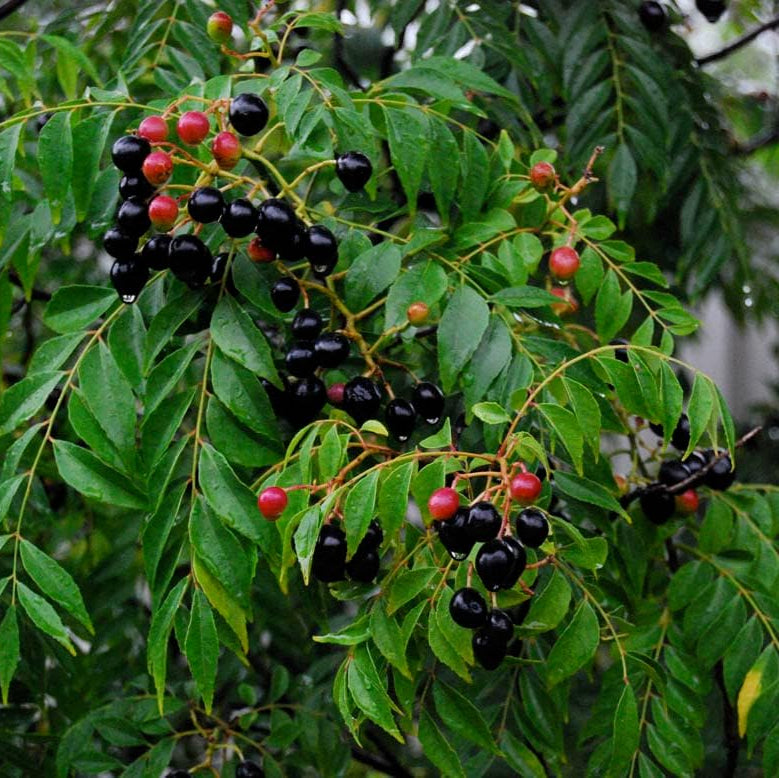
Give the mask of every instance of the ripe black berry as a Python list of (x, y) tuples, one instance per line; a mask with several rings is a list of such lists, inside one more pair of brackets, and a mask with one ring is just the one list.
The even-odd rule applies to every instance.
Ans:
[(122, 203), (117, 212), (117, 223), (120, 229), (128, 235), (137, 236), (141, 236), (150, 228), (151, 224), (146, 203), (143, 199), (136, 197), (130, 197)]
[(344, 401), (343, 406), (347, 413), (353, 417), (359, 425), (370, 419), (376, 417), (381, 401), (381, 392), (378, 386), (368, 378), (358, 376), (346, 383), (344, 390)]
[(660, 525), (665, 523), (675, 514), (675, 500), (673, 495), (663, 491), (649, 491), (641, 494), (639, 501), (643, 512), (648, 520), (655, 524)]
[(288, 277), (283, 277), (275, 282), (270, 291), (271, 300), (278, 310), (285, 313), (291, 311), (297, 303), (300, 296), (300, 287), (298, 283), (294, 278)]
[(500, 529), (502, 521), (501, 517), (494, 505), (487, 501), (480, 501), (470, 506), (468, 514), (467, 529), (469, 535), (475, 542), (482, 542), (494, 539), (497, 535)]
[(710, 23), (716, 23), (726, 10), (726, 4), (724, 0), (696, 0), (696, 7), (705, 17)]
[(525, 549), (519, 541), (514, 536), (506, 536), (502, 539), (513, 555), (513, 565), (511, 571), (504, 580), (501, 588), (506, 589), (510, 589), (514, 587), (524, 571), (527, 563), (527, 555)]
[(327, 524), (322, 527), (316, 543), (312, 559), (311, 572), (318, 580), (327, 583), (342, 580), (345, 576), (347, 546), (345, 533), (340, 528), (331, 524)]
[(346, 565), (346, 571), (350, 579), (358, 582), (367, 583), (373, 582), (379, 572), (380, 564), (380, 558), (378, 554), (375, 550), (369, 550), (362, 553), (359, 550), (355, 553), (350, 561)]
[(113, 162), (116, 167), (123, 172), (129, 174), (136, 174), (140, 172), (143, 163), (146, 158), (151, 152), (151, 147), (148, 140), (134, 135), (127, 135), (119, 138), (113, 145), (111, 153)]
[(460, 506), (451, 519), (435, 523), (441, 542), (452, 557), (457, 560), (462, 560), (468, 555), (473, 547), (474, 542), (467, 532), (468, 508)]
[(549, 524), (545, 515), (540, 509), (532, 508), (527, 508), (520, 512), (516, 519), (516, 533), (518, 538), (524, 546), (532, 548), (537, 548), (541, 546), (546, 539), (549, 533)]
[(436, 385), (428, 382), (422, 382), (417, 384), (414, 390), (412, 402), (418, 414), (429, 424), (434, 424), (438, 422), (443, 412), (445, 400), (443, 393)]
[(131, 197), (138, 197), (146, 199), (154, 193), (155, 189), (141, 173), (131, 173), (122, 177), (119, 184), (119, 192), (121, 199), (126, 200)]
[(497, 591), (510, 576), (514, 568), (514, 556), (512, 551), (502, 539), (492, 539), (484, 544), (478, 551), (475, 561), (476, 570), (487, 591)]
[(291, 391), (288, 379), (285, 375), (280, 374), (284, 389), (280, 389), (265, 378), (261, 378), (260, 381), (267, 395), (273, 411), (278, 415), (286, 418), (290, 415), (291, 407)]
[(298, 221), (293, 209), (285, 202), (273, 197), (262, 202), (258, 208), (256, 231), (264, 246), (279, 253), (283, 253), (283, 249), (288, 248), (292, 242), (298, 226)]
[(313, 344), (309, 341), (297, 341), (291, 347), (287, 353), (285, 359), (286, 368), (290, 374), (296, 377), (303, 377), (311, 375), (316, 369), (316, 362)]
[(117, 227), (113, 227), (104, 234), (103, 241), (103, 246), (106, 252), (111, 256), (117, 259), (127, 259), (133, 256), (138, 244), (138, 237), (129, 235)]
[(264, 772), (262, 768), (254, 762), (247, 760), (243, 761), (237, 766), (235, 774), (236, 778), (264, 778)]
[(163, 234), (157, 234), (150, 237), (141, 249), (141, 256), (146, 265), (151, 269), (160, 270), (169, 268), (169, 249), (172, 239), (169, 235)]
[(378, 521), (375, 519), (370, 523), (365, 535), (360, 543), (358, 547), (358, 552), (360, 549), (369, 550), (375, 550), (379, 548), (384, 538), (383, 531)]
[(218, 221), (221, 217), (224, 210), (224, 199), (220, 190), (213, 187), (202, 187), (193, 191), (189, 198), (187, 205), (187, 210), (192, 219), (200, 223), (210, 223)]
[(735, 480), (735, 470), (732, 470), (732, 462), (729, 456), (725, 455), (715, 461), (711, 467), (705, 474), (703, 478), (703, 483), (714, 490), (723, 491), (729, 488)]
[(325, 385), (319, 378), (312, 376), (303, 378), (291, 385), (289, 393), (290, 398), (288, 415), (295, 420), (306, 423), (317, 416), (327, 401), (327, 391)]
[(667, 19), (667, 15), (665, 7), (660, 3), (655, 0), (645, 0), (639, 7), (639, 18), (644, 27), (651, 32), (655, 32), (661, 30), (666, 25)]
[(475, 660), (485, 669), (492, 670), (497, 668), (505, 657), (507, 649), (506, 643), (496, 637), (489, 631), (482, 629), (475, 633), (472, 640), (472, 646)]
[(521, 603), (506, 610), (514, 625), (518, 626), (522, 624), (530, 611), (531, 604), (531, 600), (527, 599)]
[(710, 461), (707, 455), (700, 451), (693, 451), (687, 459), (683, 460), (683, 464), (691, 475), (695, 475)]
[(455, 592), (449, 604), (449, 612), (452, 619), (459, 626), (470, 629), (478, 629), (486, 623), (488, 610), (485, 600), (477, 590), (469, 587), (464, 587)]
[[(628, 354), (626, 348), (616, 348), (613, 353), (615, 358), (623, 362), (628, 363)], [(615, 339), (611, 341), (610, 340), (609, 345), (624, 346), (628, 344), (628, 341), (624, 339)]]
[(320, 367), (329, 368), (334, 368), (340, 365), (348, 358), (350, 350), (350, 342), (345, 336), (339, 333), (331, 332), (325, 332), (317, 337), (314, 346), (317, 362)]
[(335, 237), (331, 231), (322, 225), (312, 225), (306, 232), (305, 255), (308, 259), (314, 272), (318, 275), (323, 276), (329, 274), (337, 264), (338, 258), (338, 245)]
[(210, 273), (209, 280), (213, 283), (217, 283), (221, 281), (224, 276), (225, 271), (229, 257), (229, 252), (222, 252), (214, 257)]
[(668, 486), (673, 486), (687, 479), (691, 473), (684, 463), (678, 460), (667, 460), (662, 463), (659, 470), (658, 480), (662, 483)]
[(149, 270), (138, 256), (126, 259), (118, 259), (113, 263), (110, 273), (111, 281), (122, 301), (129, 304), (135, 302), (149, 277)]
[[(676, 448), (683, 451), (687, 448), (690, 438), (690, 428), (689, 419), (686, 414), (682, 414), (671, 437), (671, 444)], [(653, 423), (649, 425), (651, 430), (662, 437), (664, 433), (662, 425)]]
[(336, 157), (336, 173), (346, 189), (351, 192), (356, 192), (361, 190), (371, 177), (372, 173), (372, 165), (368, 157), (359, 151), (349, 151)]
[(243, 93), (232, 99), (229, 110), (229, 122), (239, 135), (250, 136), (257, 134), (266, 126), (269, 116), (268, 107), (259, 95), (252, 93)]
[(175, 276), (192, 288), (202, 287), (209, 278), (213, 262), (212, 254), (205, 244), (195, 235), (181, 235), (172, 239), (169, 245), (169, 266)]
[(234, 238), (239, 238), (247, 236), (255, 229), (257, 218), (257, 210), (248, 199), (240, 198), (228, 204), (225, 208), (220, 219), (222, 227), (227, 235)]
[(514, 626), (509, 615), (506, 611), (499, 609), (491, 609), (488, 615), (484, 629), (492, 635), (496, 640), (500, 640), (507, 644), (514, 634)]
[(406, 400), (395, 398), (387, 406), (385, 413), (385, 418), (389, 432), (401, 442), (406, 441), (414, 431), (416, 416), (413, 406)]
[(314, 340), (322, 330), (323, 324), (322, 318), (318, 312), (309, 308), (305, 308), (298, 312), (295, 316), (292, 322), (291, 327), (292, 334), (298, 339), (303, 340)]

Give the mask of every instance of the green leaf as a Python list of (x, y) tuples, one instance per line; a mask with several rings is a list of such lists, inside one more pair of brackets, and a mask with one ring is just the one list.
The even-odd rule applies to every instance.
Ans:
[(458, 778), (465, 778), (466, 774), (463, 770), (457, 753), (450, 745), (428, 713), (423, 710), (419, 722), (418, 736), (425, 756), (440, 770), (442, 775)]
[(279, 441), (258, 435), (246, 429), (238, 421), (215, 397), (210, 397), (206, 411), (206, 423), (208, 434), (215, 448), (233, 463), (250, 467), (261, 467), (277, 463), (281, 453)]
[(442, 387), (445, 392), (450, 392), (453, 388), (458, 375), (476, 350), (489, 323), (489, 308), (481, 296), (469, 287), (461, 287), (453, 294), (448, 303), (440, 322), (438, 332), (438, 356)]
[(536, 406), (551, 427), (557, 438), (565, 447), (570, 455), (577, 472), (581, 474), (583, 466), (583, 437), (580, 426), (575, 415), (567, 409), (553, 403), (540, 403)]
[(264, 336), (241, 306), (229, 295), (224, 295), (216, 307), (211, 318), (211, 334), (215, 343), (223, 353), (257, 375), (265, 378), (281, 389), (282, 386), (274, 365), (272, 352)]
[(554, 685), (571, 676), (590, 661), (594, 656), (600, 641), (600, 636), (597, 615), (586, 600), (580, 604), (573, 617), (553, 646), (547, 658), (546, 669), (547, 680), (550, 685)]
[(58, 288), (54, 293), (44, 312), (43, 321), (51, 329), (61, 334), (79, 332), (98, 319), (117, 301), (116, 291), (106, 287), (84, 286), (75, 285)]
[(466, 408), (484, 398), (489, 388), (510, 362), (512, 355), (511, 333), (500, 317), (492, 316), (487, 330), (469, 363), (463, 370), (464, 395)]
[(0, 181), (5, 182), (11, 182), (13, 177), (13, 172), (15, 165), (15, 160), (20, 138), (21, 131), (24, 126), (24, 122), (19, 122), (7, 127), (0, 132)]
[[(104, 149), (109, 129), (111, 125), (111, 114), (98, 114), (78, 123), (73, 129), (73, 144), (78, 153), (78, 163), (73, 166), (72, 188), (77, 220), (81, 223), (85, 220), (90, 207), (100, 167), (99, 163)], [(52, 38), (56, 36), (42, 36), (46, 38)], [(91, 62), (85, 57), (86, 62)]]
[(20, 649), (18, 625), (15, 606), (11, 605), (7, 608), (0, 626), (0, 690), (2, 694), (2, 705), (8, 705), (8, 693), (10, 685), (20, 658)]
[(439, 449), (451, 447), (452, 442), (451, 420), (447, 417), (440, 429), (431, 435), (419, 441), (418, 446), (424, 449)]
[(368, 718), (401, 743), (405, 742), (394, 720), (392, 712), (392, 702), (386, 691), (386, 684), (380, 677), (367, 647), (363, 644), (355, 648), (353, 658), (347, 669), (347, 680), (348, 688), (357, 706)]
[[(427, 638), (430, 648), (437, 659), (452, 670), (467, 683), (471, 683), (471, 678), (466, 660), (462, 655), (457, 646), (452, 643), (443, 628), (444, 623), (452, 629), (461, 629), (452, 622), (447, 610), (437, 608), (430, 611), (428, 619), (428, 629)], [(465, 637), (470, 641), (466, 633)]]
[(372, 610), (370, 620), (370, 636), (383, 656), (407, 678), (412, 679), (406, 656), (406, 645), (401, 628), (395, 619), (386, 614), (381, 602), (377, 602)]
[(76, 651), (71, 642), (68, 633), (59, 616), (51, 605), (42, 597), (31, 590), (19, 580), (17, 586), (17, 593), (19, 602), (26, 614), (39, 630), (52, 637), (64, 647), (71, 655), (76, 656)]
[(319, 478), (320, 482), (329, 482), (338, 472), (341, 466), (343, 459), (344, 449), (337, 425), (333, 425), (323, 437), (318, 458)]
[(386, 537), (392, 537), (404, 525), (408, 504), (410, 483), (416, 471), (417, 464), (415, 460), (391, 467), (381, 484), (378, 501), (378, 515)]
[(620, 505), (616, 498), (604, 487), (598, 483), (586, 478), (567, 473), (555, 471), (555, 485), (562, 493), (582, 502), (597, 506), (622, 515), (627, 521), (631, 521), (629, 516)]
[(472, 407), (472, 411), (475, 416), (487, 424), (493, 425), (506, 423), (510, 422), (512, 417), (497, 403), (491, 401), (478, 403)]
[(142, 388), (144, 348), (147, 334), (143, 316), (138, 306), (132, 305), (125, 309), (124, 313), (111, 327), (108, 338), (108, 344), (114, 359), (117, 365), (134, 390), (138, 391)]
[(555, 569), (543, 590), (532, 598), (530, 610), (521, 628), (541, 632), (553, 629), (561, 622), (568, 610), (571, 597), (571, 591), (570, 586), (562, 573)]
[(458, 196), (458, 202), (464, 221), (470, 221), (474, 219), (481, 209), (489, 183), (489, 177), (485, 174), (489, 169), (489, 159), (483, 145), (475, 134), (468, 132), (463, 134), (463, 153), (461, 157), (462, 176)]
[(53, 445), (56, 464), (62, 478), (71, 486), (82, 494), (109, 504), (128, 508), (143, 509), (147, 508), (147, 500), (126, 477), (109, 467), (87, 450), (76, 445), (62, 440), (54, 440)]
[(410, 570), (406, 570), (398, 574), (391, 586), (388, 593), (387, 613), (391, 616), (404, 605), (409, 602), (426, 589), (438, 572), (436, 567), (416, 567)]
[(624, 775), (630, 764), (635, 752), (639, 748), (640, 734), (638, 712), (635, 694), (631, 685), (626, 683), (621, 694), (614, 715), (611, 753), (607, 776), (615, 778)]
[(488, 752), (496, 753), (497, 746), (487, 723), (479, 710), (470, 700), (455, 689), (440, 681), (433, 684), (433, 696), (436, 711), (441, 719), (454, 735), (469, 741)]
[(443, 221), (448, 224), (449, 220), (449, 213), (456, 190), (460, 168), (455, 164), (440, 164), (440, 159), (456, 160), (459, 155), (459, 149), (453, 134), (445, 123), (436, 117), (432, 117), (429, 123), (430, 143), (437, 153), (427, 155), (427, 171), (431, 186), (438, 209)]
[(380, 472), (376, 470), (364, 477), (348, 491), (344, 505), (344, 527), (346, 532), (348, 556), (352, 555), (362, 539), (375, 513), (375, 505)]
[[(166, 305), (156, 313), (150, 324), (147, 334), (145, 348), (144, 373), (148, 372), (157, 356), (168, 344), (170, 340), (181, 325), (203, 305), (203, 293), (186, 292), (180, 296), (168, 301)], [(195, 344), (190, 344), (189, 348), (196, 349)], [(183, 348), (182, 353), (187, 353)]]
[(397, 277), (400, 271), (401, 263), (401, 251), (395, 244), (388, 241), (383, 241), (357, 256), (347, 271), (344, 282), (345, 298), (346, 303), (352, 311), (358, 312), (365, 308), (375, 297), (389, 287)]
[(5, 434), (12, 431), (35, 415), (41, 409), (49, 395), (63, 378), (63, 372), (43, 372), (27, 377), (5, 390), (0, 397), (0, 435)]
[(415, 214), (417, 197), (421, 182), (423, 170), (429, 154), (429, 128), (427, 116), (414, 103), (406, 110), (385, 107), (383, 110), (387, 126), (389, 147), (391, 160), (405, 193), (410, 214)]
[(313, 506), (304, 512), (294, 533), (294, 544), (305, 585), (309, 584), (311, 562), (323, 520), (322, 512), (319, 506)]
[(633, 305), (633, 293), (629, 290), (622, 293), (617, 275), (613, 269), (609, 269), (601, 285), (596, 298), (595, 312), (596, 328), (600, 339), (604, 342), (611, 340), (624, 326), (630, 317)]
[(401, 275), (392, 285), (389, 291), (385, 308), (385, 329), (400, 325), (406, 321), (406, 314), (408, 306), (414, 302), (423, 302), (432, 308), (443, 296), (447, 288), (447, 277), (443, 267), (433, 262), (427, 261), (416, 265)]
[(25, 570), (45, 595), (62, 606), (93, 634), (95, 634), (80, 591), (70, 574), (65, 570), (54, 560), (27, 540), (22, 539), (20, 545), (21, 560)]
[(529, 309), (547, 306), (559, 301), (559, 299), (546, 290), (538, 287), (527, 286), (512, 287), (500, 290), (492, 296), (492, 302), (499, 304), (504, 305), (510, 308), (524, 308)]
[(661, 406), (663, 413), (660, 423), (662, 424), (665, 444), (667, 446), (682, 413), (684, 396), (683, 390), (675, 374), (667, 362), (663, 361), (660, 368), (661, 398)]
[(620, 228), (624, 228), (626, 215), (628, 211), (635, 192), (638, 178), (638, 172), (636, 163), (628, 146), (622, 142), (618, 147), (609, 165), (608, 178), (609, 197), (612, 205), (618, 213)]
[(336, 632), (322, 635), (314, 635), (313, 640), (318, 643), (349, 646), (363, 643), (370, 638), (370, 631), (368, 625), (368, 619), (367, 615), (363, 615), (355, 621)]
[(501, 751), (508, 765), (522, 778), (547, 778), (547, 773), (537, 756), (523, 743), (505, 729), (500, 740)]
[(175, 435), (180, 429), (184, 418), (195, 397), (197, 391), (197, 387), (192, 387), (188, 390), (168, 396), (150, 413), (144, 417), (141, 428), (141, 457), (148, 471), (153, 469), (165, 454)]
[(716, 400), (716, 390), (710, 380), (701, 373), (696, 373), (694, 380), (687, 411), (690, 423), (690, 440), (684, 458), (688, 457), (695, 448), (707, 427), (713, 413)]
[(238, 602), (207, 569), (198, 556), (193, 555), (193, 571), (196, 579), (211, 604), (230, 627), (238, 638), (240, 645), (244, 652), (248, 651), (248, 637), (246, 625), (246, 613)]
[(199, 693), (203, 700), (206, 713), (210, 714), (212, 706), (216, 677), (219, 648), (218, 636), (213, 614), (205, 595), (198, 589), (193, 593), (190, 619), (185, 641), (185, 651), (189, 665)]
[(580, 425), (585, 441), (590, 449), (596, 462), (599, 460), (600, 449), (601, 413), (597, 402), (588, 388), (582, 384), (566, 377), (563, 381), (572, 405), (572, 409)]
[(59, 224), (63, 206), (71, 182), (73, 166), (73, 143), (71, 131), (71, 114), (67, 111), (61, 111), (52, 115), (41, 130), (38, 139), (37, 158), (45, 193), (50, 205), (53, 224)]

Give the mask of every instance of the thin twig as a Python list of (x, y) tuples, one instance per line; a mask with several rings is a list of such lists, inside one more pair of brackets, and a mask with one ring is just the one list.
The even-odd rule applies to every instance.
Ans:
[(697, 64), (703, 66), (728, 56), (737, 50), (748, 44), (764, 32), (779, 27), (779, 14), (763, 24), (746, 33), (721, 49), (705, 56), (696, 59)]

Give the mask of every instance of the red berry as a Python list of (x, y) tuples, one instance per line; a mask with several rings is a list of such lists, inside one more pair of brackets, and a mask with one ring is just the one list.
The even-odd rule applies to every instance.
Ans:
[(264, 517), (271, 520), (279, 517), (284, 511), (288, 503), (288, 498), (285, 490), (275, 486), (264, 489), (260, 494), (258, 498), (258, 506), (260, 511)]
[(550, 306), (553, 312), (559, 316), (571, 315), (577, 312), (580, 307), (576, 298), (570, 290), (559, 287), (554, 287), (549, 291), (554, 296), (560, 298), (561, 302), (557, 303), (552, 303)]
[(410, 323), (415, 326), (418, 326), (422, 324), (428, 319), (430, 311), (428, 305), (423, 302), (420, 301), (414, 302), (407, 308), (407, 318)]
[(433, 492), (428, 501), (428, 510), (433, 518), (439, 520), (444, 521), (453, 517), (459, 506), (459, 495), (455, 490), (449, 487), (446, 487), (437, 489)]
[(537, 476), (531, 473), (520, 473), (512, 478), (509, 489), (512, 499), (521, 504), (526, 505), (533, 504), (541, 492), (542, 488), (542, 482)]
[(230, 40), (233, 26), (233, 20), (228, 14), (222, 11), (217, 11), (210, 16), (207, 22), (207, 33), (210, 38), (218, 43), (225, 43)]
[(158, 143), (166, 140), (168, 136), (168, 126), (166, 121), (160, 116), (149, 116), (142, 120), (137, 133), (140, 137), (145, 138), (152, 143)]
[(161, 195), (152, 199), (148, 207), (148, 215), (154, 227), (163, 232), (170, 230), (174, 226), (179, 214), (179, 207), (177, 201), (172, 197), (165, 195)]
[(173, 168), (173, 163), (171, 158), (167, 153), (160, 151), (154, 151), (147, 156), (142, 165), (142, 171), (146, 179), (154, 186), (160, 186), (166, 182), (171, 176)]
[(530, 179), (533, 186), (540, 190), (546, 189), (553, 184), (556, 178), (556, 171), (552, 164), (545, 162), (538, 162), (531, 168), (530, 175)]
[(211, 144), (211, 152), (214, 158), (221, 167), (228, 170), (232, 169), (237, 164), (241, 157), (242, 149), (240, 141), (236, 135), (228, 131), (224, 131), (217, 134)]
[(697, 493), (694, 489), (689, 489), (675, 496), (675, 503), (676, 511), (683, 515), (691, 515), (697, 512), (699, 505), (699, 499)]
[(561, 246), (552, 251), (549, 260), (549, 269), (551, 274), (556, 278), (560, 280), (567, 280), (572, 278), (576, 273), (580, 266), (580, 261), (578, 253), (573, 249), (567, 246)]
[(342, 405), (344, 397), (345, 385), (342, 381), (328, 386), (327, 393), (328, 402), (332, 405), (338, 406)]
[(197, 111), (186, 111), (179, 119), (177, 125), (177, 132), (182, 142), (188, 145), (194, 146), (199, 144), (205, 139), (209, 132), (210, 128), (210, 123), (208, 117), (204, 113)]
[(262, 245), (260, 238), (253, 238), (247, 246), (247, 253), (249, 257), (253, 262), (262, 263), (269, 263), (274, 261), (276, 257), (275, 252), (268, 248)]

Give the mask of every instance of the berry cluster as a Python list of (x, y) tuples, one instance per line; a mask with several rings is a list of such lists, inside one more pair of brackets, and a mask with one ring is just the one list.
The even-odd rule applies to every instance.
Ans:
[(345, 533), (339, 526), (333, 523), (323, 524), (317, 539), (312, 559), (311, 572), (316, 579), (325, 583), (332, 583), (344, 580), (347, 576), (353, 581), (367, 584), (375, 580), (380, 568), (380, 558), (379, 549), (384, 538), (382, 529), (377, 520), (374, 519), (351, 559), (347, 563), (347, 542)]

